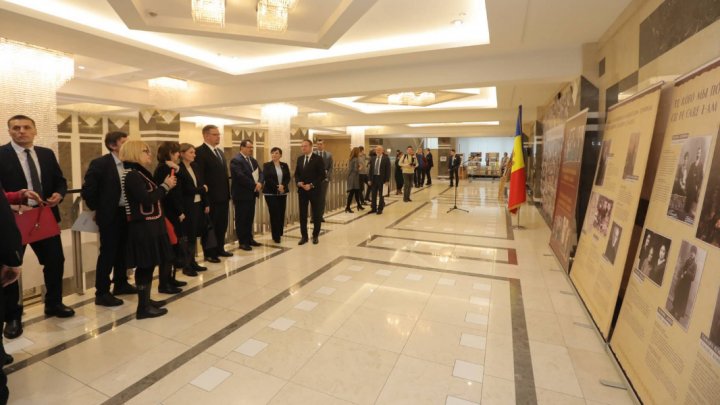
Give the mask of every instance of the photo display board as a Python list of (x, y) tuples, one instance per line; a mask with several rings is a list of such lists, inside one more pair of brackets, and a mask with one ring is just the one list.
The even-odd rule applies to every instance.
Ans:
[(543, 141), (542, 164), (541, 182), (542, 214), (548, 224), (551, 225), (555, 207), (555, 201), (560, 167), (564, 136), (564, 124), (555, 127), (549, 130), (544, 134)]
[(676, 80), (672, 94), (672, 104), (647, 215), (633, 270), (611, 341), (611, 346), (644, 404), (720, 404), (720, 145), (717, 141), (720, 127), (720, 59)]
[(611, 108), (608, 112), (600, 155), (588, 208), (582, 229), (570, 277), (604, 337), (608, 338), (630, 246), (632, 233), (640, 198), (661, 95), (662, 82), (628, 100)]
[(576, 215), (578, 190), (579, 186), (588, 109), (586, 109), (567, 120), (564, 129), (564, 138), (555, 201), (555, 206), (551, 228), (550, 246), (564, 270), (569, 272), (570, 264), (570, 256), (573, 248), (577, 243), (577, 232)]

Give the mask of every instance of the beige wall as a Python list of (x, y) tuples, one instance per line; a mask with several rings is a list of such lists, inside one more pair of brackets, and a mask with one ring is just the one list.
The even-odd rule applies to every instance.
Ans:
[(326, 150), (332, 153), (334, 163), (337, 164), (341, 163), (345, 164), (347, 163), (351, 148), (350, 147), (350, 138), (348, 137), (346, 138), (322, 138), (325, 145)]

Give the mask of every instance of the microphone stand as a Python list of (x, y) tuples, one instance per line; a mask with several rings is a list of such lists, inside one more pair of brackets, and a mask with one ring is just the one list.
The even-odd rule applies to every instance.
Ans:
[[(457, 194), (459, 183), (459, 176), (457, 176), (456, 179), (454, 189), (455, 187), (454, 196), (454, 206), (445, 213), (449, 213), (456, 210), (461, 211), (468, 213), (469, 213), (469, 210), (460, 208), (457, 205)], [(463, 163), (466, 163), (470, 160), (467, 160), (464, 162), (461, 161), (460, 165), (458, 168), (458, 173), (459, 175), (459, 167), (460, 167), (462, 167)]]

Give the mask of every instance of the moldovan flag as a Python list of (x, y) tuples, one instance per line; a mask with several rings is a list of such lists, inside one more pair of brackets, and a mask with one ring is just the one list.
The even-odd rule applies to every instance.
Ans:
[(526, 175), (523, 151), (522, 130), (522, 107), (520, 104), (518, 115), (516, 129), (516, 134), (514, 140), (514, 146), (512, 156), (512, 167), (510, 179), (510, 186), (508, 202), (508, 207), (511, 213), (516, 213), (518, 209), (526, 200)]

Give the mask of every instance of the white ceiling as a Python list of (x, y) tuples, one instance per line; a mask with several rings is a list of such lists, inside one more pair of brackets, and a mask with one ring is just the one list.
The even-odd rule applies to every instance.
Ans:
[[(0, 36), (71, 53), (84, 70), (76, 69), (76, 78), (61, 89), (58, 102), (88, 107), (86, 103), (114, 105), (128, 113), (150, 106), (146, 80), (158, 76), (171, 76), (189, 80), (188, 96), (162, 108), (175, 109), (185, 115), (214, 115), (228, 119), (257, 121), (262, 103), (290, 102), (301, 108), (293, 124), (322, 128), (340, 128), (353, 125), (372, 126), (379, 135), (477, 136), (513, 135), (517, 105), (523, 103), (526, 121), (534, 118), (536, 107), (545, 103), (563, 84), (582, 73), (581, 45), (597, 41), (633, 0), (367, 0), (300, 0), (298, 7), (290, 13), (288, 31), (283, 34), (267, 34), (255, 30), (254, 0), (227, 0), (226, 29), (195, 25), (190, 17), (190, 0), (37, 0), (0, 0)], [(427, 109), (368, 114), (327, 100), (334, 98), (356, 98), (400, 91), (433, 91), (483, 87), (495, 87), (497, 108), (473, 106), (451, 109)], [(404, 124), (428, 122), (471, 122), (500, 121), (500, 126), (411, 128)], [(308, 118), (306, 113), (316, 111), (329, 112), (322, 120)], [(458, 28), (450, 22), (461, 17), (465, 23)]]

